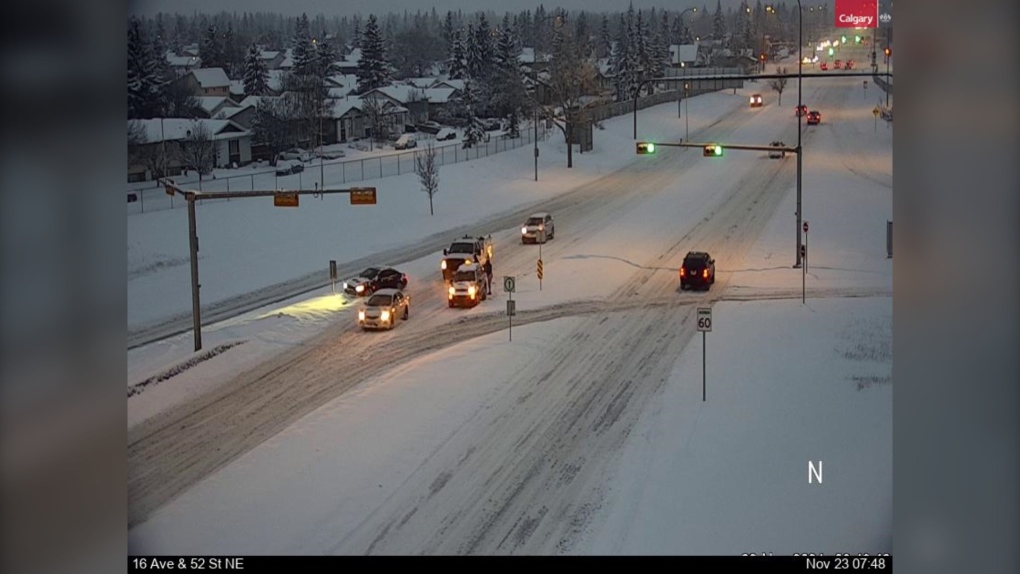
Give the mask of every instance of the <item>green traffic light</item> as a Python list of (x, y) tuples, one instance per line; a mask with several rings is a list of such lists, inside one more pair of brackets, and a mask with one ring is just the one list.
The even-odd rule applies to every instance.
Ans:
[(648, 143), (647, 145), (647, 149), (648, 153), (654, 153), (655, 151), (655, 147), (654, 143)]
[(828, 50), (828, 55), (830, 56), (834, 55), (834, 51), (832, 47), (831, 46)]
[(845, 44), (847, 40), (846, 36), (845, 35), (841, 37), (841, 42)]
[(855, 36), (855, 43), (859, 43), (861, 42), (861, 38), (858, 34), (858, 36)]
[(716, 147), (715, 145), (714, 151), (716, 156), (722, 156), (723, 151), (722, 147), (717, 145)]

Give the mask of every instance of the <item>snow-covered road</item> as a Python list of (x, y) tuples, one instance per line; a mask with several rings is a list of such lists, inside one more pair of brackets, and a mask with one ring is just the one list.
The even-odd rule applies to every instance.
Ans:
[[(519, 278), (513, 352), (493, 346), (494, 333), (506, 329), (503, 292), (472, 310), (447, 310), (437, 266), (411, 275), (412, 318), (392, 332), (363, 334), (347, 318), (300, 346), (239, 375), (212, 391), (153, 416), (128, 431), (129, 503), (132, 553), (539, 554), (606, 551), (594, 541), (622, 523), (606, 513), (617, 507), (633, 519), (638, 503), (621, 504), (612, 487), (648, 420), (677, 383), (676, 366), (696, 332), (694, 310), (733, 297), (744, 300), (799, 296), (791, 286), (788, 257), (779, 256), (781, 264), (765, 267), (776, 226), (792, 230), (792, 217), (785, 213), (795, 184), (795, 158), (773, 161), (756, 152), (729, 152), (724, 160), (706, 160), (695, 150), (661, 148), (657, 155), (639, 157), (629, 165), (541, 205), (556, 216), (557, 237), (541, 248), (546, 273), (540, 289), (534, 270), (539, 247), (519, 245), (517, 225), (496, 233), (495, 275)], [(846, 192), (884, 188), (892, 173), (863, 143), (848, 81), (805, 85), (805, 101), (826, 111), (823, 125), (805, 130), (806, 160), (854, 177)], [(794, 103), (751, 110), (742, 106), (696, 135), (730, 143), (796, 142)], [(718, 282), (706, 293), (679, 292), (676, 272), (688, 250), (707, 250), (717, 259)], [(891, 274), (855, 272), (854, 280), (815, 281), (810, 297), (891, 295)], [(343, 410), (351, 434), (300, 446), (300, 438), (323, 412)], [(870, 238), (862, 245), (843, 245), (850, 265), (883, 267), (869, 260)], [(373, 417), (410, 402), (389, 436)], [(891, 416), (866, 436), (872, 442), (891, 441)], [(363, 474), (347, 469), (336, 456), (345, 451), (368, 466)], [(841, 205), (835, 189), (818, 191), (816, 178), (815, 197)], [(371, 406), (376, 388), (393, 408)], [(291, 484), (300, 485), (304, 498), (283, 495)], [(252, 526), (277, 516), (288, 518), (271, 526)], [(435, 389), (422, 388), (421, 378), (434, 381)], [(279, 457), (269, 473), (264, 460)], [(874, 528), (875, 520), (865, 520), (859, 528)], [(857, 531), (849, 539), (869, 540)], [(825, 153), (842, 163), (834, 168)], [(760, 346), (771, 345), (766, 332)]]

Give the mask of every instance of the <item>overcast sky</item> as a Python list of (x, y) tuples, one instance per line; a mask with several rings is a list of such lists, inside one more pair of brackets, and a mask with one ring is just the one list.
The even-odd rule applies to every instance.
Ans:
[[(222, 11), (235, 12), (272, 12), (290, 15), (299, 15), (304, 12), (311, 16), (321, 13), (328, 16), (360, 13), (366, 16), (370, 13), (383, 14), (390, 11), (400, 13), (404, 11), (430, 11), (433, 5), (441, 15), (448, 10), (463, 10), (469, 13), (481, 10), (490, 10), (499, 13), (529, 9), (533, 10), (541, 4), (549, 11), (556, 7), (562, 7), (568, 11), (613, 12), (625, 9), (628, 4), (626, 0), (557, 0), (553, 2), (541, 2), (533, 0), (129, 0), (129, 13), (152, 16), (159, 12), (190, 14), (194, 12), (210, 14)], [(633, 0), (634, 9), (664, 8), (679, 10), (689, 7), (706, 7), (714, 11), (716, 0)], [(739, 5), (741, 0), (722, 0), (723, 8)], [(757, 0), (749, 0), (749, 4), (754, 6)], [(787, 3), (795, 6), (795, 0), (791, 0)]]

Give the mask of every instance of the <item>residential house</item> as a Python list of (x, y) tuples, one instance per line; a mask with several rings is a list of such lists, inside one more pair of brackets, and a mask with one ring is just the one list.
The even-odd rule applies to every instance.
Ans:
[(609, 58), (601, 58), (596, 61), (595, 66), (596, 71), (595, 82), (598, 91), (602, 94), (610, 94), (614, 89), (614, 79), (615, 75), (609, 63)]
[(175, 73), (175, 77), (180, 77), (186, 74), (190, 71), (201, 67), (201, 59), (197, 56), (192, 56), (178, 55), (168, 51), (166, 57), (169, 68)]
[(414, 124), (425, 120), (420, 118), (427, 117), (427, 101), (424, 95), (424, 91), (412, 86), (402, 84), (385, 86), (370, 90), (360, 97), (363, 101), (371, 99), (379, 102), (386, 118), (387, 130), (391, 133), (399, 134), (405, 132), (405, 126)]
[(239, 105), (228, 97), (201, 96), (196, 98), (199, 108), (202, 112), (204, 118), (214, 118), (225, 107), (236, 107)]
[(229, 88), (229, 92), (230, 98), (236, 102), (240, 102), (245, 96), (244, 83), (240, 80), (232, 80)]
[(670, 67), (675, 68), (682, 68), (693, 67), (706, 64), (703, 60), (699, 60), (699, 53), (700, 43), (693, 43), (695, 44), (675, 45), (669, 46), (670, 56)]
[(332, 100), (333, 106), (329, 113), (334, 120), (337, 140), (344, 143), (370, 136), (370, 127), (362, 111), (362, 103), (360, 98), (356, 97), (345, 97), (347, 98)]
[[(129, 157), (138, 158), (155, 153), (166, 153), (168, 167), (168, 175), (178, 175), (186, 166), (180, 152), (195, 132), (201, 128), (205, 129), (217, 148), (215, 166), (220, 168), (235, 165), (242, 165), (251, 162), (251, 132), (231, 120), (164, 118), (158, 119), (130, 120), (141, 127), (146, 142), (129, 147)], [(150, 180), (154, 174), (149, 173), (145, 165), (137, 160), (128, 167), (128, 181)]]
[(328, 93), (328, 97), (333, 98), (343, 98), (354, 93), (357, 88), (357, 84), (358, 80), (356, 76), (352, 74), (334, 75), (326, 79), (326, 85)]
[(252, 130), (256, 111), (255, 105), (244, 106), (240, 104), (235, 107), (223, 107), (213, 119), (225, 119), (230, 120), (248, 130)]
[(294, 66), (294, 61), (291, 49), (287, 49), (283, 58), (276, 69), (289, 71), (293, 70)]
[(281, 51), (276, 51), (262, 50), (260, 53), (260, 58), (265, 64), (267, 70), (273, 70), (279, 68), (285, 58), (286, 54)]
[(437, 79), (428, 87), (433, 88), (444, 88), (457, 90), (462, 92), (465, 87), (465, 80), (461, 79)]
[(230, 81), (225, 71), (221, 68), (199, 68), (191, 70), (181, 79), (195, 95), (200, 97), (207, 96), (212, 96), (229, 97)]

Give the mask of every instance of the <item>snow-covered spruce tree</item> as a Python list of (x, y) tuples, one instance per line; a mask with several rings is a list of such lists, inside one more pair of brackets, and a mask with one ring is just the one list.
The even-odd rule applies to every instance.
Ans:
[(246, 96), (261, 96), (268, 93), (268, 71), (265, 63), (261, 57), (261, 51), (257, 45), (253, 42), (250, 46), (245, 59), (245, 69), (243, 79), (244, 88)]
[(223, 49), (222, 40), (215, 25), (209, 24), (204, 31), (200, 45), (200, 55), (203, 67), (207, 68), (224, 67)]
[(153, 113), (155, 106), (152, 88), (154, 84), (152, 55), (150, 46), (137, 18), (132, 17), (128, 24), (127, 75), (128, 115), (129, 119), (154, 117)]
[(597, 56), (600, 58), (609, 58), (612, 53), (612, 37), (609, 24), (609, 20), (607, 16), (603, 14), (600, 28), (598, 41)]
[(466, 54), (465, 42), (460, 30), (455, 30), (451, 47), (450, 56), (448, 62), (448, 71), (450, 79), (462, 79), (467, 77)]
[(713, 16), (713, 39), (717, 41), (722, 41), (727, 33), (725, 17), (721, 8), (721, 0), (717, 0), (717, 6)]
[(385, 45), (376, 17), (372, 13), (366, 24), (361, 44), (361, 58), (357, 67), (358, 83), (358, 93), (363, 94), (369, 90), (388, 85), (390, 81), (389, 63), (386, 58)]
[(316, 58), (315, 47), (313, 46), (309, 23), (307, 15), (303, 14), (297, 21), (295, 34), (292, 40), (292, 55), (294, 63), (293, 73), (303, 76), (314, 75), (316, 66)]

